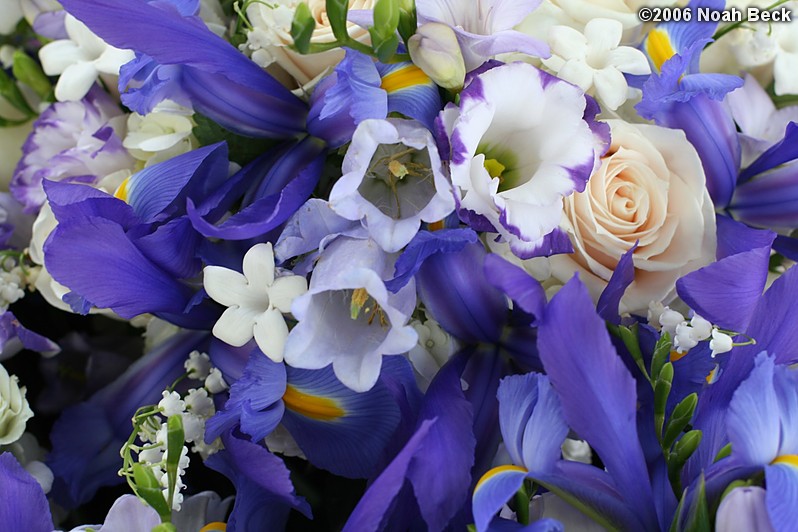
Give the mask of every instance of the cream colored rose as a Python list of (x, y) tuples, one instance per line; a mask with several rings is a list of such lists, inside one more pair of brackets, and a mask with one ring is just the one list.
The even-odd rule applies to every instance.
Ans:
[[(247, 16), (252, 26), (252, 30), (248, 32), (248, 40), (245, 46), (251, 51), (253, 60), (261, 66), (265, 67), (275, 63), (293, 77), (300, 86), (304, 86), (331, 67), (335, 66), (345, 56), (342, 48), (316, 54), (302, 55), (287, 47), (293, 43), (290, 33), (291, 24), (296, 7), (301, 0), (277, 0), (273, 2), (252, 2), (247, 9)], [(305, 0), (316, 22), (316, 27), (311, 39), (312, 43), (334, 42), (335, 40), (326, 12), (326, 0)], [(370, 38), (367, 30), (349, 22), (348, 27), (349, 35), (360, 42), (368, 43)], [(376, 0), (349, 0), (349, 10), (372, 10)]]
[(631, 124), (617, 120), (607, 120), (611, 127), (611, 148), (603, 158), (600, 168), (592, 175), (585, 191), (565, 198), (563, 227), (569, 233), (575, 249), (574, 254), (551, 256), (552, 275), (565, 283), (576, 271), (596, 300), (606, 286), (621, 256), (639, 240), (639, 244), (633, 256), (635, 269), (634, 281), (628, 288), (621, 302), (621, 312), (632, 312), (644, 315), (650, 301), (669, 301), (675, 295), (675, 283), (678, 278), (713, 261), (716, 247), (715, 219), (714, 208), (705, 186), (705, 176), (699, 157), (682, 132), (651, 125)]
[(10, 376), (4, 367), (0, 364), (0, 445), (5, 445), (13, 443), (21, 437), (25, 430), (27, 420), (34, 416), (25, 396), (26, 392), (25, 387), (19, 387), (17, 376)]

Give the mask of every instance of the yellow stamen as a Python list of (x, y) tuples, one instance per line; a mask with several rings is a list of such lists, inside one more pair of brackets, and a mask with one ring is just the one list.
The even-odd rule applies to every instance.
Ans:
[(199, 532), (224, 532), (227, 530), (226, 523), (220, 522), (213, 522), (209, 523), (200, 529)]
[(654, 29), (649, 32), (645, 45), (646, 50), (657, 70), (661, 70), (662, 65), (669, 59), (675, 55), (675, 51), (670, 41), (668, 34), (664, 30), (658, 29)]
[(369, 295), (365, 288), (359, 288), (354, 290), (351, 298), (350, 311), (350, 315), (351, 319), (356, 320), (359, 315), (361, 310), (369, 298)]
[(388, 169), (395, 178), (401, 179), (406, 176), (409, 172), (406, 166), (397, 160), (391, 160), (388, 165)]
[(128, 177), (119, 185), (114, 193), (114, 197), (122, 200), (123, 201), (127, 202), (128, 192), (128, 188), (130, 177)]
[(502, 175), (506, 168), (505, 166), (495, 159), (486, 159), (484, 163), (484, 167), (492, 178), (497, 178), (501, 179)]
[(519, 471), (525, 473), (529, 471), (524, 467), (513, 465), (503, 465), (501, 466), (495, 467), (490, 470), (483, 475), (478, 482), (475, 487), (475, 492), (485, 482), (496, 475), (506, 471)]
[(340, 418), (344, 416), (346, 412), (342, 409), (334, 399), (308, 394), (300, 391), (290, 385), (287, 385), (283, 398), (286, 408), (296, 413), (312, 419), (323, 421), (332, 421)]
[(793, 455), (781, 455), (771, 462), (773, 464), (777, 464), (781, 463), (788, 464), (795, 467), (798, 467), (798, 455), (791, 454)]
[(421, 85), (429, 83), (430, 79), (421, 69), (414, 65), (411, 65), (394, 71), (382, 78), (381, 83), (381, 88), (390, 93), (403, 89), (417, 85)]

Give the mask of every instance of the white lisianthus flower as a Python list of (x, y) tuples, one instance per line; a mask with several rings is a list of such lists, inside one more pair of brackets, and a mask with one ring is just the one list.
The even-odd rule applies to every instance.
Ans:
[[(610, 120), (612, 144), (584, 191), (566, 198), (563, 224), (574, 246), (574, 254), (551, 256), (552, 274), (565, 283), (577, 272), (596, 301), (606, 286), (621, 257), (638, 242), (633, 255), (634, 281), (627, 289), (620, 305), (621, 312), (632, 312), (645, 315), (651, 301), (670, 302), (675, 294), (675, 282), (679, 278), (714, 261), (716, 244), (714, 207), (706, 189), (704, 171), (697, 153), (682, 132), (651, 125), (631, 124), (618, 120)], [(662, 315), (660, 322), (664, 327), (672, 325)]]
[(0, 445), (5, 445), (13, 443), (19, 439), (24, 433), (27, 420), (34, 416), (25, 396), (27, 388), (19, 387), (17, 376), (10, 376), (4, 367), (0, 363)]
[[(314, 54), (303, 55), (290, 49), (293, 40), (290, 34), (291, 25), (296, 7), (302, 0), (275, 0), (271, 2), (253, 2), (248, 5), (246, 13), (252, 28), (247, 34), (248, 42), (241, 47), (251, 53), (251, 57), (258, 65), (265, 67), (274, 63), (291, 75), (300, 86), (304, 86), (341, 61), (344, 56), (344, 49), (336, 49)], [(316, 23), (316, 27), (311, 38), (311, 43), (320, 43), (331, 42), (335, 40), (326, 12), (326, 0), (305, 0)], [(360, 42), (367, 43), (371, 41), (367, 30), (349, 21), (347, 25), (349, 35)], [(372, 10), (375, 0), (349, 0), (349, 10)]]
[(588, 178), (596, 167), (609, 142), (607, 125), (594, 120), (599, 107), (578, 88), (525, 63), (512, 63), (493, 68), (475, 77), (461, 93), (459, 108), (449, 104), (439, 117), (448, 137), (451, 178), (461, 217), (476, 229), (498, 232), (518, 257), (525, 258), (568, 250), (568, 239), (557, 231), (561, 218), (563, 198), (585, 188)]
[(628, 85), (623, 74), (646, 75), (651, 73), (649, 62), (641, 50), (627, 46), (620, 46), (623, 28), (620, 21), (600, 18), (589, 21), (582, 33), (568, 26), (554, 26), (549, 32), (548, 40), (552, 51), (552, 57), (543, 60), (544, 65), (564, 80), (571, 82), (588, 92), (593, 88), (597, 96), (608, 109), (615, 110), (627, 100)]
[(213, 328), (213, 335), (231, 345), (238, 347), (243, 346), (254, 337), (260, 350), (275, 362), (282, 362), (285, 342), (288, 335), (288, 328), (283, 315), (289, 313), (293, 300), (307, 291), (307, 282), (305, 278), (297, 275), (287, 275), (276, 278), (272, 243), (254, 245), (245, 255), (243, 261), (243, 273), (217, 266), (207, 266), (204, 270), (204, 287), (210, 297), (217, 302), (228, 307)]
[(86, 95), (100, 74), (108, 74), (118, 76), (120, 67), (135, 58), (134, 51), (118, 49), (107, 44), (73, 16), (67, 15), (64, 22), (69, 39), (58, 40), (47, 44), (40, 49), (39, 55), (45, 74), (60, 76), (55, 88), (56, 99), (60, 101), (78, 101)]

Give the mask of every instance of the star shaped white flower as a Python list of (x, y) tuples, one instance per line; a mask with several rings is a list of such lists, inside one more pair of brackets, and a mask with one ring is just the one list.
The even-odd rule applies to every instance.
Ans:
[(69, 39), (57, 40), (47, 44), (40, 49), (39, 54), (44, 72), (49, 75), (60, 75), (55, 88), (55, 98), (60, 101), (70, 101), (79, 100), (86, 95), (100, 74), (118, 75), (120, 67), (134, 58), (134, 52), (130, 50), (123, 50), (110, 46), (92, 32), (81, 22), (70, 15), (66, 15), (64, 22)]
[(552, 53), (551, 58), (544, 60), (545, 66), (553, 71), (561, 78), (578, 86), (587, 92), (594, 87), (598, 97), (606, 107), (615, 110), (627, 100), (628, 85), (623, 74), (644, 75), (651, 73), (648, 61), (641, 51), (628, 46), (619, 46), (624, 28), (618, 20), (598, 18), (588, 22), (582, 33), (568, 26), (555, 26), (549, 31), (548, 38)]
[(245, 255), (243, 261), (243, 273), (217, 266), (207, 266), (204, 270), (204, 288), (212, 299), (228, 308), (214, 325), (213, 335), (234, 347), (241, 347), (254, 337), (260, 350), (275, 362), (282, 362), (285, 342), (289, 331), (283, 315), (289, 313), (293, 300), (307, 291), (306, 278), (295, 275), (287, 275), (275, 278), (275, 269), (272, 243), (254, 245)]

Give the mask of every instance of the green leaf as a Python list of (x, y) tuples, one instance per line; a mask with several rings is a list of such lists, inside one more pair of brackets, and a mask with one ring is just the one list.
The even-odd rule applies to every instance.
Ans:
[(316, 23), (306, 3), (298, 3), (291, 26), (291, 36), (294, 42), (294, 46), (299, 53), (306, 54), (310, 46), (310, 42)]
[(267, 139), (259, 139), (241, 136), (226, 129), (207, 117), (195, 113), (193, 119), (197, 125), (193, 129), (193, 134), (202, 146), (208, 145), (223, 141), (227, 142), (230, 160), (244, 166), (274, 146), (275, 142)]
[(151, 529), (151, 532), (177, 532), (177, 528), (171, 523), (162, 523)]
[(638, 326), (635, 322), (631, 327), (621, 326), (617, 326), (617, 333), (621, 339), (638, 367), (644, 375), (650, 382), (650, 378), (646, 370), (642, 352), (639, 345), (638, 334)]
[(349, 3), (348, 0), (326, 0), (326, 11), (331, 28), (335, 37), (340, 43), (344, 43), (350, 39), (347, 28), (347, 20)]
[(621, 530), (605, 516), (591, 506), (589, 506), (580, 499), (569, 492), (551, 484), (533, 478), (536, 482), (545, 488), (558, 496), (572, 506), (587, 516), (595, 522), (609, 531)]
[(669, 333), (663, 332), (661, 336), (655, 345), (652, 357), (651, 368), (651, 377), (652, 381), (656, 381), (662, 368), (669, 358), (672, 346), (672, 342)]
[(669, 532), (679, 532), (680, 524), (682, 520), (684, 509), (684, 504), (686, 497), (687, 492), (685, 491), (679, 501), (679, 503), (674, 514), (674, 516), (669, 529)]
[(9, 104), (17, 110), (24, 114), (28, 119), (38, 114), (28, 104), (16, 83), (3, 69), (0, 69), (0, 96), (7, 100)]
[(400, 7), (399, 14), (399, 21), (397, 29), (403, 41), (407, 44), (410, 38), (416, 31), (418, 25), (416, 12), (414, 8), (411, 8), (410, 10)]
[(732, 449), (732, 444), (728, 443), (722, 448), (718, 452), (713, 461), (713, 463), (718, 461), (726, 457), (730, 456)]
[(171, 507), (177, 482), (179, 463), (185, 441), (184, 431), (182, 422), (182, 418), (178, 413), (169, 417), (167, 421), (167, 444), (166, 467), (167, 476), (169, 484), (168, 493), (168, 501)]
[(706, 495), (705, 481), (702, 473), (698, 486), (698, 492), (688, 515), (685, 532), (712, 532), (711, 524)]
[(171, 512), (163, 496), (160, 485), (151, 469), (139, 463), (134, 463), (132, 466), (137, 495), (156, 511), (162, 520), (166, 518), (171, 519)]
[(674, 408), (666, 427), (662, 445), (664, 449), (668, 450), (679, 435), (689, 423), (692, 418), (694, 412), (697, 405), (697, 393), (692, 393), (686, 397)]
[(17, 80), (27, 85), (40, 97), (45, 100), (52, 99), (53, 95), (53, 88), (48, 77), (44, 73), (39, 63), (22, 51), (18, 49), (13, 53), (13, 64), (12, 71)]
[(657, 438), (661, 440), (668, 397), (671, 389), (673, 376), (673, 366), (669, 361), (663, 367), (659, 374), (654, 386), (654, 419)]

